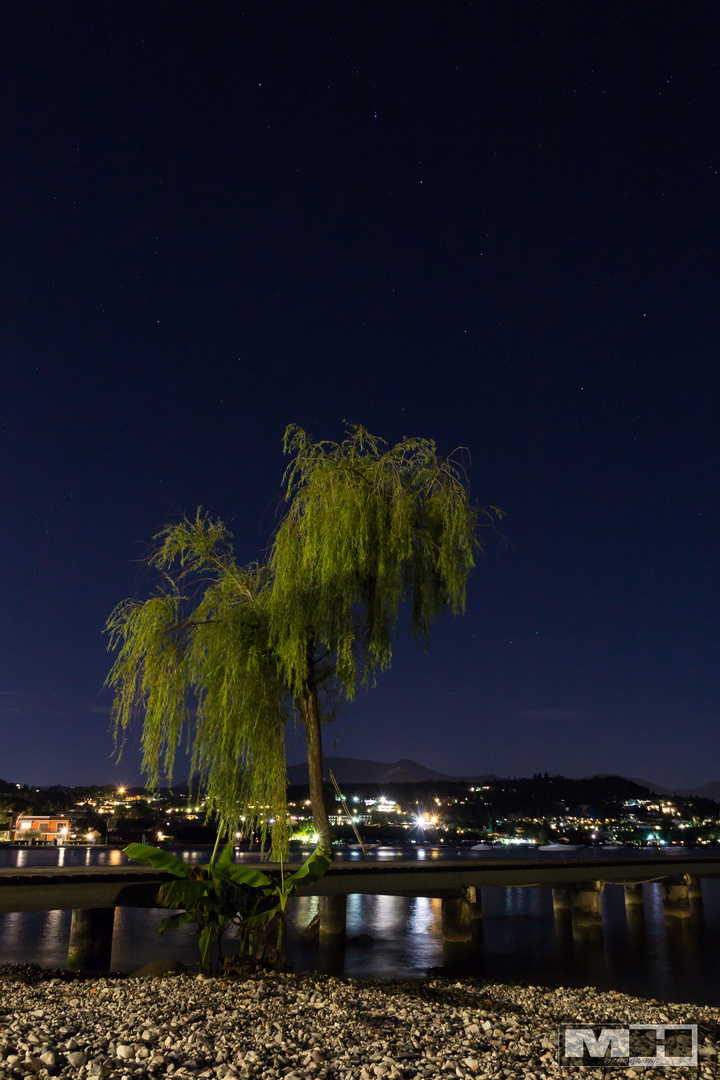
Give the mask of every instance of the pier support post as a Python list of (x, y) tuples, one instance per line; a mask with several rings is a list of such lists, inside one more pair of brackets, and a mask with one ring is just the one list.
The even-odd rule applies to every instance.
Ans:
[(473, 971), (477, 962), (476, 958), (482, 941), (482, 913), (481, 892), (479, 888), (473, 886), (464, 888), (460, 896), (442, 898), (441, 916), (442, 920), (443, 963), (458, 972)]
[(692, 918), (702, 918), (703, 910), (702, 881), (699, 877), (690, 876), (688, 884), (688, 896)]
[(570, 897), (570, 890), (566, 887), (556, 886), (551, 889), (554, 915), (554, 935), (557, 947), (563, 956), (571, 957), (573, 949), (572, 920)]
[(602, 936), (602, 894), (604, 890), (605, 882), (598, 880), (574, 885), (569, 889), (572, 918), (573, 938), (583, 940), (590, 938), (597, 938)]
[(626, 924), (628, 932), (628, 947), (639, 949), (644, 948), (645, 922), (644, 893), (642, 883), (626, 883), (624, 887), (624, 893)]
[(344, 894), (319, 897), (319, 943), (321, 947), (341, 948), (345, 943), (346, 923), (346, 913), (347, 899)]
[(628, 883), (624, 885), (624, 896), (626, 909), (643, 907), (644, 903), (643, 887), (642, 883)]
[(571, 895), (569, 887), (553, 887), (552, 891), (553, 909), (556, 920), (563, 922), (567, 922), (571, 917)]
[(336, 976), (342, 975), (344, 963), (346, 928), (346, 918), (347, 896), (342, 895), (319, 896), (318, 901), (318, 940), (319, 950), (317, 960), (317, 968), (320, 973)]
[(72, 912), (70, 938), (68, 952), (68, 968), (96, 973), (108, 972), (110, 968), (115, 908), (74, 909)]
[(701, 883), (699, 879), (688, 874), (677, 877), (665, 879), (662, 883), (663, 905), (665, 917), (687, 918), (702, 914), (702, 898)]
[(442, 930), (443, 942), (460, 943), (470, 944), (476, 942), (482, 930), (482, 909), (481, 894), (478, 888), (473, 886), (464, 888), (462, 896), (442, 899)]
[(662, 883), (662, 891), (664, 915), (673, 917), (686, 918), (690, 916), (690, 908), (688, 892), (689, 874), (672, 878), (666, 878)]

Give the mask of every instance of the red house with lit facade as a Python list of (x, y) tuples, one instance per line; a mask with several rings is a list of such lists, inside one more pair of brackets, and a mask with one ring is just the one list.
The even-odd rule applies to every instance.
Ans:
[(68, 834), (70, 826), (70, 821), (69, 817), (49, 815), (20, 814), (12, 831), (12, 841), (21, 842), (25, 840), (29, 843), (36, 841), (63, 844)]

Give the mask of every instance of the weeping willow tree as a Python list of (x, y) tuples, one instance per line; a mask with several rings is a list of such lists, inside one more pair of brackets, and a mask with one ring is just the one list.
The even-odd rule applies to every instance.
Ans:
[(304, 727), (307, 745), (311, 802), (316, 829), (324, 844), (329, 844), (330, 830), (323, 799), (321, 726), (326, 699), (352, 700), (359, 686), (367, 687), (391, 663), (393, 639), (402, 605), (408, 603), (412, 632), (427, 644), (431, 622), (445, 610), (458, 614), (465, 609), (467, 579), (480, 547), (478, 525), (491, 525), (500, 513), (495, 507), (479, 511), (470, 504), (464, 474), (455, 461), (439, 457), (433, 441), (408, 438), (390, 449), (358, 425), (342, 443), (313, 442), (302, 429), (290, 425), (285, 434), (285, 450), (292, 458), (285, 476), (287, 511), (275, 535), (269, 558), (272, 587), (270, 630), (273, 648)]
[(132, 598), (119, 604), (107, 622), (111, 647), (119, 651), (107, 681), (115, 692), (113, 711), (117, 739), (123, 739), (134, 718), (142, 719), (142, 767), (151, 787), (157, 787), (162, 774), (171, 782), (177, 748), (186, 742), (191, 752), (191, 770), (205, 777), (207, 816), (217, 818), (220, 831), (231, 836), (243, 818), (246, 826), (267, 836), (269, 821), (273, 849), (280, 854), (287, 848), (286, 766), (283, 737), (289, 701), (270, 642), (271, 579), (267, 565), (237, 566), (230, 546), (232, 538), (225, 526), (199, 511), (196, 518), (168, 526), (156, 538), (156, 546), (147, 563), (162, 574), (160, 591), (143, 602)]
[(272, 848), (281, 854), (287, 839), (283, 726), (292, 714), (301, 720), (306, 737), (313, 818), (322, 846), (330, 850), (330, 832), (322, 785), (322, 723), (338, 701), (351, 701), (359, 687), (368, 687), (392, 661), (392, 643), (400, 614), (407, 603), (412, 631), (427, 644), (431, 622), (444, 611), (464, 611), (467, 579), (480, 547), (479, 526), (493, 524), (500, 512), (493, 508), (480, 511), (470, 504), (463, 471), (452, 459), (440, 458), (432, 441), (407, 438), (391, 449), (357, 425), (342, 443), (313, 442), (301, 428), (290, 426), (283, 445), (291, 460), (285, 475), (286, 508), (264, 565), (237, 566), (226, 527), (204, 515), (165, 528), (148, 563), (163, 574), (163, 588), (147, 601), (124, 601), (107, 623), (118, 654), (108, 680), (115, 691), (114, 714), (117, 732), (123, 734), (137, 714), (143, 719), (143, 767), (151, 783), (158, 784), (161, 768), (171, 777), (175, 753), (183, 738), (189, 738), (193, 769), (207, 775), (208, 812), (218, 817), (222, 829), (235, 829), (242, 810), (250, 820), (273, 817)]

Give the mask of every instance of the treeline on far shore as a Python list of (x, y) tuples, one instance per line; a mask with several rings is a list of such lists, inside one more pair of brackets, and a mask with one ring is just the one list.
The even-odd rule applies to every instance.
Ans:
[[(493, 837), (515, 837), (542, 842), (562, 838), (576, 843), (615, 842), (720, 843), (720, 804), (706, 798), (655, 793), (640, 783), (618, 776), (596, 776), (576, 780), (546, 773), (527, 778), (493, 778), (484, 782), (437, 780), (396, 783), (355, 783), (341, 786), (344, 805), (328, 783), (324, 794), (331, 817), (333, 841), (355, 843), (357, 828), (364, 842), (400, 844), (415, 841), (467, 844)], [(216, 827), (205, 820), (201, 783), (189, 796), (187, 784), (151, 793), (141, 788), (118, 788), (113, 785), (31, 788), (0, 781), (0, 835), (19, 814), (69, 814), (76, 832), (94, 832), (102, 843), (122, 844), (134, 842), (192, 844), (214, 843)], [(307, 785), (290, 785), (287, 792), (294, 837), (300, 843), (312, 842), (313, 826)], [(237, 834), (237, 842), (259, 846), (259, 837)], [(348, 822), (348, 813), (354, 818), (355, 828)]]

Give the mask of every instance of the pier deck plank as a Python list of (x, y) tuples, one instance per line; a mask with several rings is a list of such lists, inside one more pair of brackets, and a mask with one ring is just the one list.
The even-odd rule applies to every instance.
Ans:
[[(334, 863), (322, 879), (299, 890), (299, 895), (323, 896), (357, 894), (435, 897), (442, 898), (456, 895), (468, 887), (561, 887), (597, 879), (611, 885), (659, 881), (688, 874), (697, 878), (720, 878), (720, 856), (690, 854), (652, 857), (624, 856), (589, 858), (557, 857), (452, 860)], [(159, 884), (172, 878), (148, 866), (0, 869), (0, 912), (91, 908), (125, 906), (154, 907)], [(242, 863), (265, 872), (280, 871), (274, 863)]]

